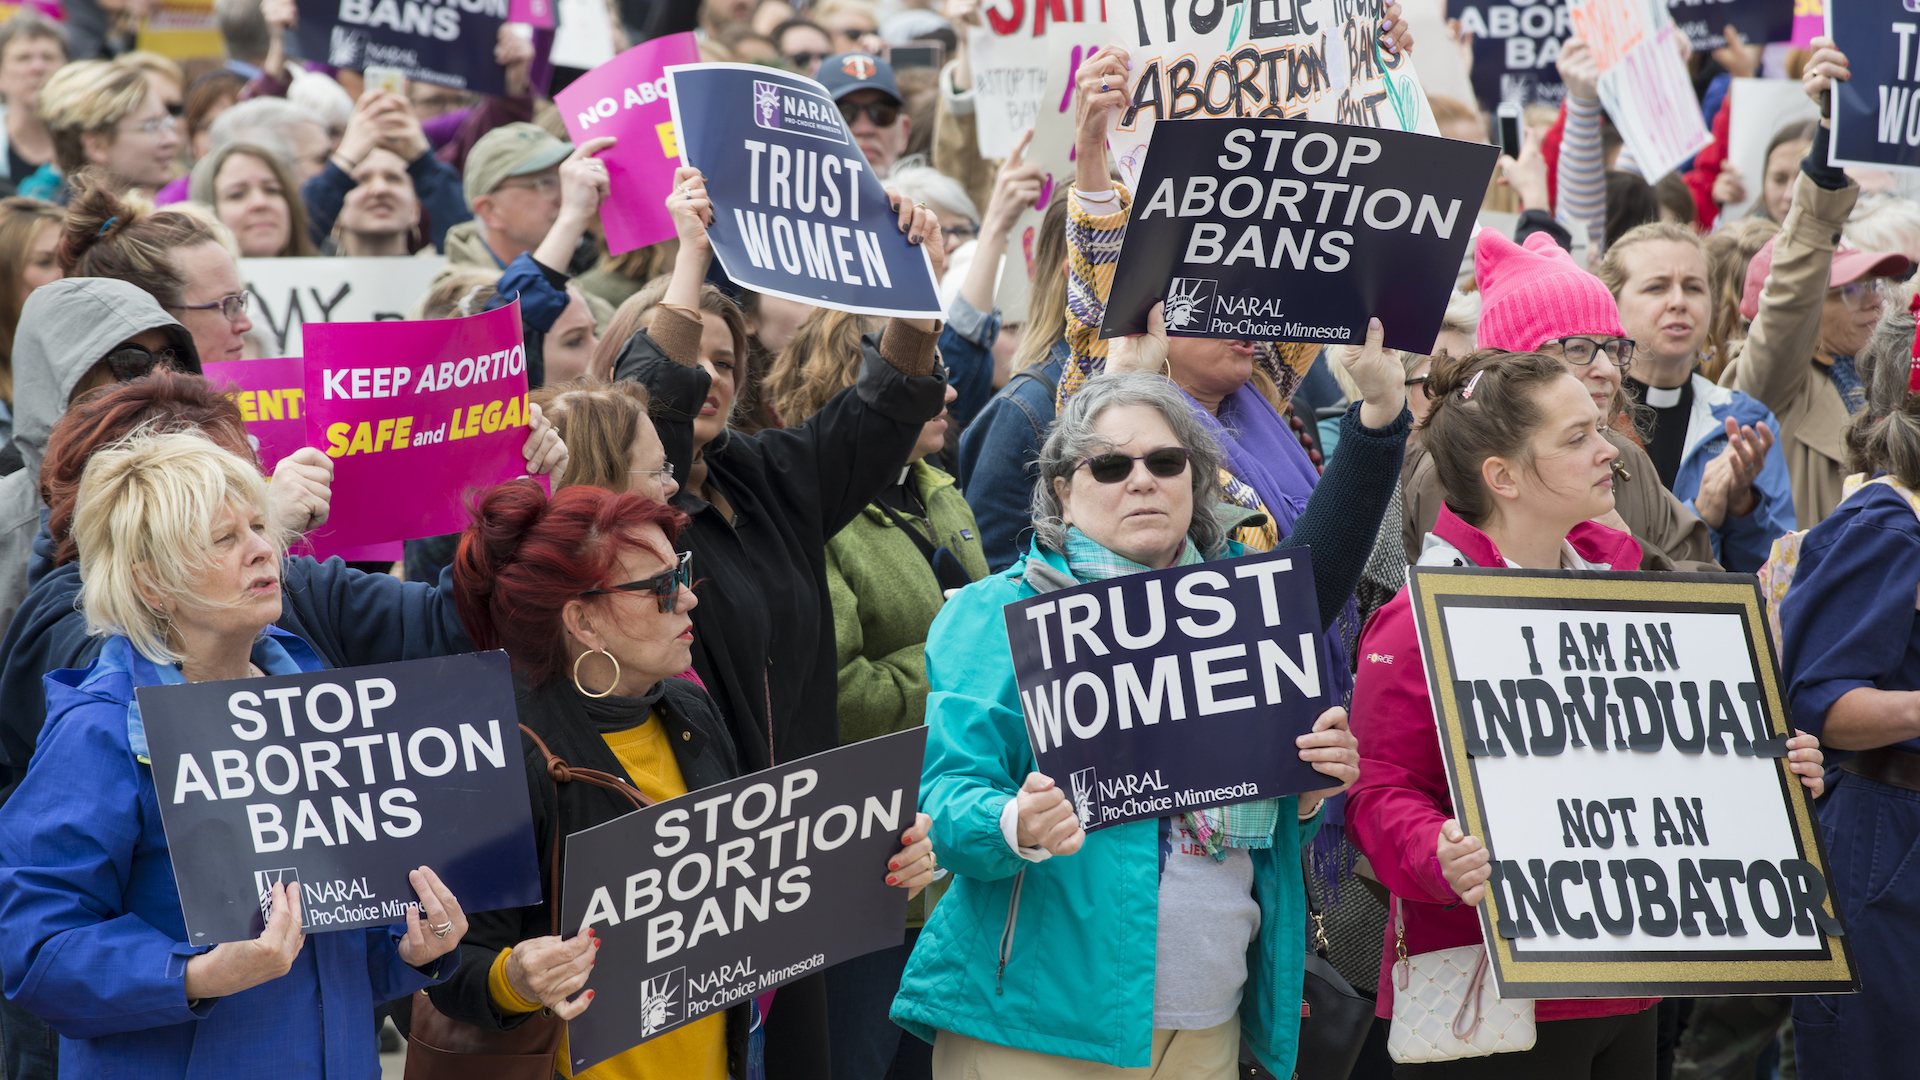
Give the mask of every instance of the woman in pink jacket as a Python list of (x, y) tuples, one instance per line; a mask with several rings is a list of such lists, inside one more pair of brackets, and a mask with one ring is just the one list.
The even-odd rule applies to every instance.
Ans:
[[(1419, 430), (1448, 496), (1418, 561), (1422, 565), (1584, 570), (1637, 569), (1642, 553), (1631, 535), (1595, 523), (1614, 509), (1612, 464), (1619, 451), (1600, 435), (1603, 416), (1579, 381), (1554, 357), (1487, 350), (1468, 357), (1437, 359), (1427, 385), (1432, 405)], [(1349, 791), (1348, 831), (1402, 911), (1407, 955), (1481, 942), (1476, 906), (1485, 896), (1491, 857), (1479, 838), (1466, 836), (1454, 817), (1407, 591), (1405, 587), (1372, 618), (1361, 640), (1352, 714), (1362, 760), (1360, 779)], [(1530, 1051), (1394, 1067), (1396, 1080), (1424, 1080), (1553, 1077), (1557, 1080), (1650, 1080), (1655, 1074), (1655, 998), (1542, 1000), (1535, 1003), (1536, 1043)], [(1802, 733), (1788, 742), (1790, 766), (1816, 797), (1822, 789), (1818, 740)], [(1396, 933), (1389, 922), (1378, 990), (1378, 1015), (1391, 1015)]]

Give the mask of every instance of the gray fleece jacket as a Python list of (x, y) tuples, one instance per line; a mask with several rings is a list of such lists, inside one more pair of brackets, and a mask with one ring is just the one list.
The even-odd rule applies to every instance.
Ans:
[(13, 343), (14, 397), (14, 443), (25, 465), (21, 470), (0, 478), (0, 627), (8, 624), (28, 592), (27, 575), (33, 541), (41, 526), (39, 476), (51, 429), (65, 411), (71, 394), (84, 375), (114, 349), (146, 329), (170, 329), (183, 367), (200, 370), (189, 333), (148, 293), (125, 281), (102, 278), (69, 278), (37, 288), (24, 303)]

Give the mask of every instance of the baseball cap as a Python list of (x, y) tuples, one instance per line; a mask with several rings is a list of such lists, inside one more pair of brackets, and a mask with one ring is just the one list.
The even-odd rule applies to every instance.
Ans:
[(877, 90), (891, 97), (897, 103), (903, 101), (891, 65), (884, 59), (860, 51), (833, 55), (823, 60), (814, 78), (825, 87), (836, 102), (857, 91), (865, 89)]
[(507, 178), (535, 173), (558, 164), (572, 153), (573, 147), (530, 122), (513, 122), (494, 129), (477, 141), (468, 153), (463, 180), (464, 193), (469, 206), (480, 196), (491, 193)]
[[(1867, 276), (1881, 276), (1904, 280), (1913, 270), (1913, 263), (1906, 255), (1864, 251), (1843, 239), (1835, 250), (1829, 276), (1828, 288), (1837, 288)], [(1748, 265), (1740, 308), (1741, 314), (1749, 320), (1757, 317), (1761, 293), (1771, 270), (1777, 237), (1769, 239)]]

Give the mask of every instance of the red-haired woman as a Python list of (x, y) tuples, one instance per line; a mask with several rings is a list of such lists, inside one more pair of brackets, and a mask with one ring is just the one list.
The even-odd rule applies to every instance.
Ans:
[[(506, 649), (517, 673), (519, 716), (553, 754), (573, 767), (629, 778), (639, 794), (658, 802), (741, 774), (732, 735), (708, 695), (693, 682), (673, 677), (690, 667), (693, 568), (690, 553), (676, 551), (686, 514), (639, 496), (580, 485), (547, 496), (530, 480), (495, 487), (483, 496), (452, 564), (454, 598), (477, 647)], [(543, 1008), (569, 1019), (590, 1006), (594, 939), (590, 930), (553, 937), (548, 904), (473, 915), (460, 971), (430, 996), (437, 1008), (452, 1018), (500, 1031), (515, 1028)], [(652, 1040), (577, 1076), (671, 1076), (688, 1080), (723, 1080), (730, 1058), (744, 1062), (746, 1021), (744, 1004)], [(528, 740), (525, 747), (539, 866), (548, 867), (556, 814), (562, 835), (584, 830), (632, 811), (630, 799), (608, 788), (553, 780), (541, 749)], [(920, 815), (887, 868), (888, 880), (917, 893), (934, 875), (926, 816)]]

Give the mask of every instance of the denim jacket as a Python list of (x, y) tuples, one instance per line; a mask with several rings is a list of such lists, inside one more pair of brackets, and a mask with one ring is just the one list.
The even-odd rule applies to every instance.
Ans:
[(1039, 449), (1056, 416), (1055, 392), (1068, 357), (1068, 345), (1058, 342), (1044, 365), (1016, 373), (1005, 387), (988, 402), (959, 439), (958, 480), (975, 515), (988, 565), (995, 572), (1006, 569), (1027, 551), (1022, 537), (1031, 527), (1031, 498)]

